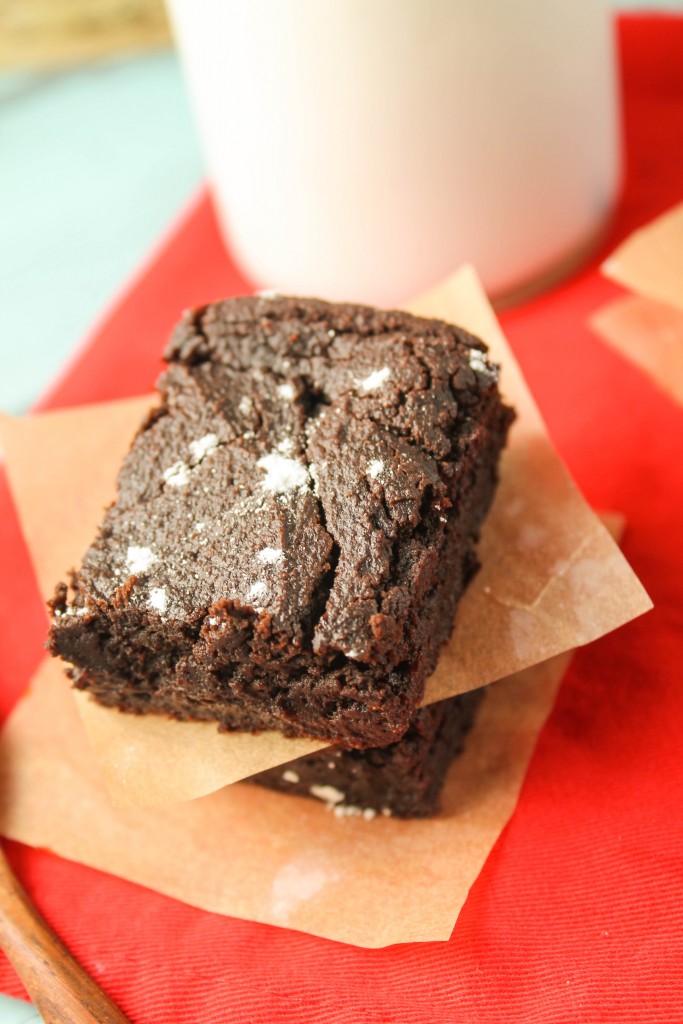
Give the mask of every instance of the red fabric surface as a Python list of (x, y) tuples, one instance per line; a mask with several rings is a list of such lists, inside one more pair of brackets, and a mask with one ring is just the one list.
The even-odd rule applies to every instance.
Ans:
[[(504, 316), (504, 325), (546, 417), (553, 437), (588, 498), (596, 507), (621, 509), (629, 519), (623, 549), (655, 601), (655, 611), (577, 654), (536, 750), (516, 813), (472, 890), (450, 942), (361, 950), (294, 932), (201, 913), (138, 887), (19, 844), (6, 844), (15, 870), (41, 910), (83, 964), (136, 1022), (306, 1022), (422, 1024), (636, 1021), (683, 1021), (683, 821), (683, 552), (680, 539), (683, 503), (682, 410), (589, 333), (585, 316), (617, 291), (597, 274), (597, 256), (590, 266), (548, 295)], [(237, 292), (247, 286), (220, 246), (209, 202), (203, 196), (113, 310), (43, 405), (49, 407), (139, 393), (150, 386), (159, 368), (159, 352), (181, 306)], [(619, 23), (626, 133), (626, 175), (622, 203), (600, 257), (631, 229), (683, 198), (683, 17), (627, 15)], [(0, 636), (1, 711), (7, 713), (41, 655), (44, 621), (33, 578), (6, 492), (0, 491), (0, 559), (6, 570), (0, 603), (5, 628)], [(1, 963), (0, 986), (7, 993), (23, 992), (11, 968)]]

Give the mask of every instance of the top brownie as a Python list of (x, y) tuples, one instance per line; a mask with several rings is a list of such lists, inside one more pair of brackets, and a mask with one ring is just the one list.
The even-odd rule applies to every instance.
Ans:
[(179, 718), (216, 720), (223, 729), (279, 729), (287, 734), (320, 737), (347, 747), (383, 746), (405, 734), (443, 643), (451, 632), (456, 603), (477, 566), (474, 546), (497, 480), (496, 465), (513, 414), (500, 400), (496, 371), (480, 341), (452, 325), (393, 312), (293, 298), (260, 296), (228, 300), (187, 313), (175, 331), (164, 358), (171, 364), (158, 383), (162, 402), (141, 427), (119, 473), (117, 501), (107, 510), (97, 536), (68, 587), (61, 583), (52, 604), (51, 651), (71, 663), (74, 682), (103, 703), (135, 712), (163, 712)]

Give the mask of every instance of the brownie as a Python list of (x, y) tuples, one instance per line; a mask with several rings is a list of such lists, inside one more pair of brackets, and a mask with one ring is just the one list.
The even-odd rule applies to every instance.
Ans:
[(484, 693), (481, 689), (419, 709), (403, 739), (384, 747), (344, 751), (332, 748), (255, 775), (246, 781), (287, 793), (322, 800), (338, 816), (361, 816), (369, 820), (379, 814), (406, 818), (430, 816), (440, 809), (440, 794), (450, 763), (463, 749), (466, 734), (471, 728)]
[(118, 493), (70, 586), (58, 585), (48, 648), (71, 664), (74, 682), (104, 704), (134, 712), (162, 712), (181, 719), (209, 719), (228, 730), (278, 729), (288, 735), (307, 735), (356, 749), (388, 745), (406, 733), (442, 645), (451, 632), (457, 603), (477, 567), (475, 544), (496, 485), (498, 459), (512, 416), (497, 389), (497, 368), (488, 361), (484, 344), (457, 327), (399, 312), (286, 297), (242, 297), (187, 312), (164, 354), (169, 366), (159, 381), (160, 402), (140, 428), (118, 478)]

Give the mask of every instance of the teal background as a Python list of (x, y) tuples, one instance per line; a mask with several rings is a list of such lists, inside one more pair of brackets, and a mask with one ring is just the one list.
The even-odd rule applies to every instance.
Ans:
[(21, 413), (36, 399), (201, 181), (202, 163), (176, 56), (168, 51), (150, 56), (105, 61), (82, 69), (48, 75), (19, 74), (0, 76), (0, 348), (3, 370), (0, 374), (0, 410)]
[[(203, 179), (202, 162), (177, 59), (172, 52), (110, 60), (74, 70), (51, 74), (17, 73), (0, 75), (0, 385), (0, 410), (21, 414), (36, 400), (82, 342), (90, 328), (126, 282)], [(30, 1005), (0, 995), (0, 1024), (28, 1024), (42, 1019)], [(622, 0), (620, 8), (683, 10), (683, 0), (651, 4)]]

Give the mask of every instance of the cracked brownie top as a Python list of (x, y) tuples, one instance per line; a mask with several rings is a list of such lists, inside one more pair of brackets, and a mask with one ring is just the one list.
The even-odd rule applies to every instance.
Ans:
[[(206, 636), (225, 628), (223, 602), (268, 615), (269, 629), (302, 644), (309, 635), (315, 651), (335, 650), (357, 660), (388, 664), (401, 634), (401, 582), (419, 576), (417, 563), (430, 556), (419, 539), (429, 521), (436, 530), (449, 504), (444, 479), (458, 472), (459, 441), (479, 426), (466, 415), (480, 390), (496, 382), (496, 368), (488, 363), (482, 343), (455, 327), (402, 314), (312, 301), (259, 297), (231, 300), (185, 315), (164, 355), (171, 366), (160, 381), (162, 403), (139, 432), (120, 474), (118, 501), (107, 513), (99, 541), (89, 550), (81, 570), (95, 598), (146, 606), (163, 618), (201, 619)], [(453, 425), (460, 418), (461, 430), (454, 438)]]
[[(441, 642), (450, 631), (454, 604), (476, 563), (471, 549), (495, 482), (497, 457), (511, 416), (497, 395), (497, 369), (487, 361), (485, 345), (457, 327), (396, 312), (289, 297), (229, 299), (185, 314), (164, 355), (170, 366), (158, 383), (162, 401), (139, 430), (118, 478), (118, 495), (74, 579), (74, 597), (62, 585), (55, 600), (51, 647), (95, 678), (79, 677), (102, 699), (136, 705), (146, 690), (165, 693), (165, 711), (186, 714), (185, 700), (203, 702), (204, 711), (227, 700), (236, 705), (220, 719), (226, 728), (239, 719), (236, 707), (267, 692), (295, 731), (309, 713), (315, 729), (321, 706), (330, 718), (352, 707), (362, 716), (388, 698), (415, 703)], [(318, 710), (295, 705), (293, 682), (320, 687)]]

